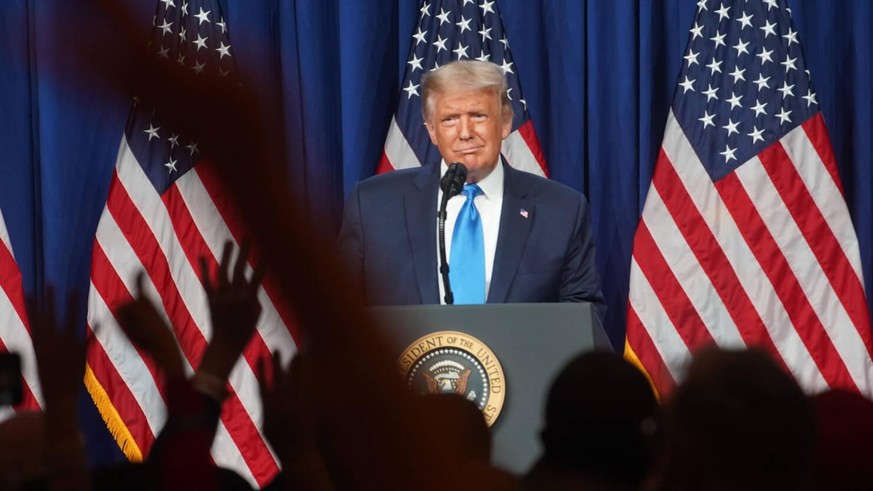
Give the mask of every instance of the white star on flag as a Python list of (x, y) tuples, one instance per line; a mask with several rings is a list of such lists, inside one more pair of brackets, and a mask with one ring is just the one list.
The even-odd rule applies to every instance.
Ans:
[[(644, 371), (663, 398), (667, 396), (681, 378), (689, 360), (700, 347), (712, 344), (728, 348), (758, 347), (770, 354), (810, 393), (842, 388), (873, 399), (873, 339), (861, 270), (858, 243), (847, 208), (824, 121), (818, 107), (797, 31), (783, 0), (700, 0), (685, 53), (693, 53), (710, 64), (682, 63), (655, 168), (634, 240), (629, 284), (625, 356)], [(692, 87), (708, 87), (701, 93)]]

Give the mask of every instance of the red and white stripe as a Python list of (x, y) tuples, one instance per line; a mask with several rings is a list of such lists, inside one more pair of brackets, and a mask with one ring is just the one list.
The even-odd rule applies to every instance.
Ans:
[[(199, 275), (199, 257), (204, 256), (213, 272), (217, 267), (224, 243), (229, 240), (239, 243), (245, 233), (240, 221), (236, 218), (207, 162), (201, 162), (177, 181), (162, 195), (158, 195), (123, 138), (109, 197), (97, 230), (93, 254), (91, 294), (89, 300), (88, 324), (99, 328), (92, 332), (94, 341), (89, 348), (88, 363), (131, 438), (142, 456), (146, 455), (166, 418), (162, 382), (153, 366), (137, 352), (121, 331), (115, 319), (115, 310), (133, 297), (135, 278), (139, 271), (146, 271), (145, 289), (171, 325), (190, 372), (198, 365), (211, 334), (208, 304)], [(278, 465), (261, 432), (261, 406), (256, 373), (257, 360), (279, 350), (287, 360), (296, 350), (290, 309), (280, 301), (268, 280), (258, 293), (263, 311), (254, 337), (231, 374), (229, 381), (230, 396), (224, 405), (212, 454), (216, 464), (233, 469), (259, 487), (269, 482), (278, 470)]]
[[(548, 177), (548, 171), (539, 141), (534, 129), (532, 121), (528, 121), (514, 131), (502, 142), (501, 151), (508, 163), (517, 169), (526, 171), (544, 177)], [(377, 168), (377, 174), (406, 168), (418, 167), (422, 165), (415, 153), (403, 134), (394, 116), (391, 122), (386, 140), (382, 157)]]
[[(18, 353), (21, 357), (22, 385), (23, 402), (14, 409), (20, 410), (40, 409), (43, 401), (39, 384), (36, 363), (25, 306), (21, 273), (15, 260), (8, 232), (2, 214), (0, 214), (0, 352)], [(0, 407), (0, 422), (13, 415), (14, 410), (8, 407)]]
[(647, 371), (660, 392), (666, 392), (681, 379), (684, 367), (697, 347), (711, 342), (726, 347), (761, 346), (773, 354), (809, 393), (832, 388), (849, 389), (873, 398), (873, 366), (870, 322), (861, 271), (859, 247), (842, 191), (821, 113), (796, 128), (722, 180), (713, 183), (671, 111), (660, 154), (635, 238), (631, 272), (628, 310), (627, 347)]

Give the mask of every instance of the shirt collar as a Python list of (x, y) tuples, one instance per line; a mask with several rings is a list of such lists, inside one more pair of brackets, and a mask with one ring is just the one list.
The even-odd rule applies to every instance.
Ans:
[[(497, 164), (491, 173), (477, 183), (485, 197), (492, 200), (502, 197), (504, 185), (504, 171), (502, 158), (498, 158)], [(440, 177), (444, 176), (448, 169), (445, 160), (441, 160), (441, 170)]]

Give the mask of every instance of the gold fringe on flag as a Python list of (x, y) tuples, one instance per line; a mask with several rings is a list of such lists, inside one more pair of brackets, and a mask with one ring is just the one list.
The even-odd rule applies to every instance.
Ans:
[(142, 453), (122, 419), (115, 408), (112, 404), (109, 397), (93, 372), (90, 366), (86, 362), (86, 367), (84, 379), (84, 384), (109, 431), (121, 450), (130, 462), (141, 462), (143, 459)]
[(660, 402), (661, 398), (659, 393), (651, 377), (626, 339), (624, 351), (624, 358), (630, 363), (638, 368), (644, 375), (648, 381), (652, 389), (657, 400)]

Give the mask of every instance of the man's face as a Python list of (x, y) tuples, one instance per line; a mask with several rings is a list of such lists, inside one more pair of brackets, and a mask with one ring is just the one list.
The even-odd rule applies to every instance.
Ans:
[(511, 132), (512, 120), (509, 111), (502, 111), (500, 100), (492, 90), (464, 90), (433, 94), (434, 108), (426, 125), (432, 142), (438, 147), (440, 153), (447, 164), (455, 162), (463, 163), (468, 169), (468, 182), (477, 182), (489, 175), (497, 165), (502, 141)]

